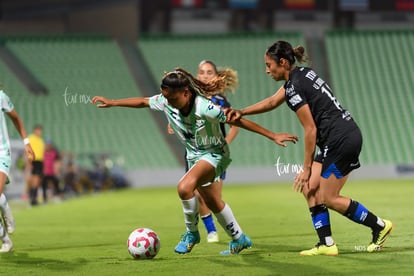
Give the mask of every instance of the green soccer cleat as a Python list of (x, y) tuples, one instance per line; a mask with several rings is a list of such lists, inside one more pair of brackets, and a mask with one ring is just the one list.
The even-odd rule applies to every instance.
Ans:
[(329, 246), (323, 245), (325, 244), (317, 243), (314, 248), (307, 250), (301, 251), (300, 254), (302, 256), (312, 256), (319, 255), (336, 256), (339, 254), (338, 251), (336, 244)]
[(229, 250), (222, 251), (220, 254), (223, 255), (238, 254), (244, 249), (250, 248), (252, 246), (252, 242), (250, 238), (247, 235), (243, 234), (236, 240), (232, 240), (229, 244)]
[(194, 232), (187, 231), (187, 232), (183, 234), (180, 241), (176, 247), (175, 248), (175, 252), (181, 254), (183, 254), (190, 253), (192, 249), (196, 244), (200, 243), (200, 236), (198, 231)]
[(387, 220), (384, 219), (383, 221), (385, 225), (383, 230), (379, 232), (374, 232), (372, 233), (373, 237), (371, 244), (368, 245), (367, 250), (367, 251), (371, 253), (374, 252), (379, 251), (382, 249), (383, 245), (391, 232), (392, 232), (393, 228), (393, 225), (391, 221)]

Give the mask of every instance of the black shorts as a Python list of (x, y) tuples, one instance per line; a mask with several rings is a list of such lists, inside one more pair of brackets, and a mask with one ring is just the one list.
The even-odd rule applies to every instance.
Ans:
[(360, 167), (359, 156), (362, 146), (362, 135), (359, 128), (355, 128), (355, 129), (347, 133), (339, 139), (335, 141), (329, 142), (319, 150), (314, 159), (315, 162), (322, 163), (322, 167), (321, 176), (326, 179), (332, 174), (333, 174), (339, 179), (345, 176), (351, 172), (351, 171)]
[(31, 170), (32, 175), (44, 176), (43, 175), (43, 162), (41, 161), (33, 161), (32, 164), (32, 172)]

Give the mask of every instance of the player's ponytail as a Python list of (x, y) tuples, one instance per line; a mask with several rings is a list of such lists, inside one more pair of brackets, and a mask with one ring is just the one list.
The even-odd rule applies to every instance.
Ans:
[(294, 55), (296, 59), (299, 63), (303, 63), (307, 61), (308, 61), (308, 57), (305, 54), (305, 48), (303, 46), (299, 45), (293, 49)]
[(175, 71), (169, 72), (165, 74), (162, 80), (161, 87), (163, 89), (179, 89), (185, 87), (187, 87), (193, 92), (208, 98), (214, 95), (221, 94), (225, 92), (233, 92), (238, 84), (237, 72), (233, 70), (228, 68), (223, 70), (218, 70), (218, 76), (214, 78), (210, 81), (208, 83), (204, 83), (195, 78), (192, 74), (181, 68), (176, 68)]
[(219, 84), (220, 82), (221, 87), (218, 88), (216, 94), (224, 94), (228, 92), (234, 93), (236, 88), (238, 85), (238, 72), (230, 68), (223, 68), (218, 71), (217, 76), (216, 78), (220, 79)]

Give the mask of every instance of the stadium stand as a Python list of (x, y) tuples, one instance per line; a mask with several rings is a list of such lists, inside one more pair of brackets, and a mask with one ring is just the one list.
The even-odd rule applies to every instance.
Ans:
[[(410, 126), (414, 117), (414, 110), (409, 106), (414, 96), (411, 91), (414, 86), (412, 75), (414, 65), (408, 61), (413, 59), (413, 53), (410, 47), (414, 41), (414, 31), (334, 31), (328, 32), (324, 41), (327, 59), (328, 69), (316, 63), (319, 72), (329, 72), (329, 81), (344, 107), (350, 110), (362, 129), (364, 137), (364, 146), (361, 156), (362, 164), (414, 164), (414, 157), (410, 149), (414, 148), (413, 130)], [(182, 35), (168, 36), (143, 36), (138, 45), (146, 58), (150, 68), (154, 75), (160, 78), (163, 72), (181, 66), (194, 73), (200, 60), (211, 59), (221, 66), (229, 66), (239, 71), (240, 85), (236, 93), (228, 97), (235, 108), (245, 107), (270, 95), (280, 86), (266, 76), (262, 57), (266, 47), (276, 40), (283, 39), (290, 41), (294, 45), (301, 44), (308, 48), (303, 36), (298, 33), (282, 33), (252, 34), (242, 34), (199, 36)], [(243, 131), (231, 146), (233, 161), (232, 166), (268, 166), (280, 158), (280, 162), (289, 163), (301, 163), (302, 159), (303, 147), (301, 143), (283, 150), (255, 134)], [(269, 114), (249, 117), (274, 131), (287, 131), (302, 135), (302, 130), (293, 113), (286, 106)]]
[[(48, 88), (48, 95), (33, 95), (23, 86), (4, 63), (0, 61), (0, 81), (14, 102), (16, 109), (22, 117), (29, 132), (36, 123), (43, 124), (45, 136), (52, 138), (61, 150), (77, 153), (101, 152), (112, 153), (118, 155), (125, 160), (125, 168), (166, 168), (177, 167), (179, 163), (168, 148), (158, 130), (149, 110), (137, 110), (122, 108), (114, 109), (110, 111), (97, 109), (90, 102), (93, 95), (102, 95), (115, 98), (132, 97), (140, 94), (130, 75), (125, 62), (116, 43), (111, 39), (104, 37), (51, 36), (39, 37), (7, 37), (2, 39), (2, 45), (14, 54), (33, 74), (36, 78)], [(10, 132), (11, 137), (18, 138), (16, 130)]]
[(364, 136), (364, 145), (361, 157), (362, 162), (368, 164), (414, 164), (414, 157), (412, 150), (414, 146), (414, 132), (413, 125), (414, 111), (411, 104), (414, 100), (413, 88), (414, 84), (413, 74), (414, 70), (413, 60), (414, 30), (389, 31), (332, 31), (326, 34), (326, 46), (333, 89), (344, 104), (344, 108), (349, 108), (353, 115), (359, 123)]
[[(34, 124), (39, 123), (45, 125), (45, 135), (52, 138), (61, 149), (75, 153), (102, 152), (116, 153), (124, 157), (126, 168), (176, 168), (181, 166), (166, 141), (149, 110), (115, 109), (108, 112), (94, 108), (89, 102), (92, 96), (99, 94), (111, 97), (130, 97), (147, 94), (137, 88), (116, 42), (107, 37), (59, 36), (2, 37), (1, 44), (19, 60), (48, 91), (48, 95), (33, 95), (19, 80), (4, 63), (0, 61), (0, 82), (13, 100), (29, 131)], [(409, 164), (414, 162), (410, 149), (414, 148), (413, 130), (410, 126), (414, 111), (409, 105), (414, 96), (411, 90), (414, 85), (410, 74), (414, 71), (413, 64), (409, 62), (414, 56), (410, 48), (414, 41), (414, 31), (333, 31), (326, 34), (326, 51), (329, 68), (330, 82), (345, 108), (349, 108), (362, 128), (365, 143), (361, 158), (364, 164)], [(267, 46), (279, 39), (289, 40), (293, 45), (301, 44), (307, 46), (303, 34), (294, 32), (271, 33), (211, 35), (162, 35), (142, 36), (137, 44), (156, 82), (160, 80), (164, 72), (181, 66), (194, 74), (199, 62), (204, 59), (211, 59), (220, 66), (229, 66), (239, 72), (240, 85), (236, 93), (228, 97), (235, 108), (242, 108), (273, 94), (283, 83), (276, 83), (265, 74), (263, 55)], [(232, 167), (272, 167), (277, 162), (287, 164), (301, 164), (303, 155), (303, 143), (282, 148), (256, 134), (242, 130), (231, 146), (233, 162)], [(295, 115), (284, 105), (279, 110), (263, 115), (256, 115), (249, 118), (272, 130), (291, 132), (303, 137), (303, 131)], [(17, 132), (11, 127), (10, 136), (17, 138)]]

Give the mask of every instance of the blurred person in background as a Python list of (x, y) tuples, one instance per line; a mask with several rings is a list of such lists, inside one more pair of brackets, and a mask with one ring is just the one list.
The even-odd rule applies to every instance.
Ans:
[(50, 190), (52, 195), (58, 199), (62, 199), (62, 193), (60, 187), (60, 181), (58, 177), (58, 173), (60, 169), (61, 164), (61, 160), (59, 152), (56, 147), (53, 143), (51, 139), (46, 139), (44, 156), (43, 167), (43, 174), (42, 185), (43, 199), (44, 203), (48, 203), (48, 195)]
[(26, 158), (29, 162), (35, 158), (35, 156), (30, 144), (23, 122), (14, 108), (14, 106), (7, 94), (2, 90), (0, 90), (0, 103), (1, 107), (0, 120), (0, 161), (0, 209), (1, 213), (0, 224), (0, 238), (2, 242), (2, 245), (0, 249), (0, 253), (9, 252), (13, 251), (13, 245), (9, 235), (15, 231), (15, 222), (10, 208), (4, 193), (5, 185), (9, 183), (9, 175), (11, 163), (11, 153), (10, 142), (4, 114), (6, 113), (13, 123), (20, 136), (23, 140), (25, 153)]
[(63, 177), (63, 192), (65, 193), (65, 197), (73, 193), (77, 196), (80, 194), (81, 190), (79, 182), (78, 170), (76, 164), (75, 155), (71, 153), (66, 153), (62, 167), (63, 167), (62, 171)]
[(38, 189), (41, 185), (43, 177), (44, 156), (45, 150), (45, 144), (44, 140), (42, 136), (43, 129), (41, 125), (35, 125), (32, 133), (28, 137), (33, 150), (35, 154), (35, 158), (32, 162), (31, 173), (29, 180), (29, 195), (30, 205), (34, 206), (38, 205)]

